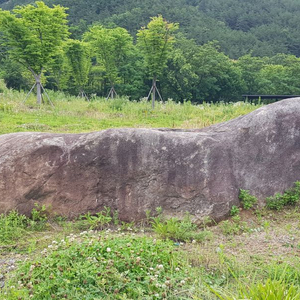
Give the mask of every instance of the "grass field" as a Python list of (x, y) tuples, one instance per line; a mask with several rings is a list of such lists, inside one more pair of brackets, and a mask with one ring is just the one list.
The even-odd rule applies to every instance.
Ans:
[(30, 131), (73, 133), (96, 131), (110, 128), (127, 127), (159, 128), (162, 127), (191, 129), (204, 127), (221, 122), (249, 113), (259, 107), (250, 104), (241, 102), (234, 104), (227, 104), (223, 103), (213, 104), (193, 105), (189, 102), (182, 103), (176, 103), (170, 100), (163, 103), (157, 103), (154, 110), (151, 109), (151, 103), (144, 100), (138, 101), (130, 101), (126, 98), (121, 98), (112, 100), (98, 99), (94, 99), (89, 102), (77, 97), (65, 96), (65, 94), (49, 92), (49, 95), (55, 106), (53, 107), (49, 104), (39, 106), (35, 104), (35, 100), (34, 96), (30, 97), (24, 104), (23, 101), (27, 94), (10, 90), (4, 89), (0, 97), (0, 134), (15, 132)]
[[(120, 222), (116, 212), (104, 211), (95, 216), (85, 215), (76, 220), (69, 221), (60, 216), (49, 216), (49, 208), (36, 206), (29, 219), (15, 212), (0, 215), (0, 300), (30, 300), (67, 299), (77, 300), (122, 299), (169, 299), (188, 299), (205, 300), (222, 299), (285, 300), (300, 299), (300, 209), (298, 199), (293, 207), (283, 208), (275, 205), (276, 211), (254, 206), (247, 209), (234, 208), (230, 218), (217, 224), (207, 216), (201, 223), (194, 224), (188, 214), (183, 220), (164, 218), (158, 207), (156, 216), (148, 216), (144, 222), (137, 224)], [(245, 103), (193, 105), (189, 103), (179, 104), (169, 101), (157, 104), (153, 111), (150, 103), (145, 101), (131, 102), (125, 98), (113, 100), (95, 99), (91, 102), (57, 93), (49, 93), (55, 107), (48, 104), (37, 106), (33, 97), (22, 103), (26, 95), (2, 87), (3, 92), (0, 96), (0, 134), (25, 131), (75, 133), (93, 131), (116, 127), (145, 127), (200, 128), (248, 113), (259, 107)]]

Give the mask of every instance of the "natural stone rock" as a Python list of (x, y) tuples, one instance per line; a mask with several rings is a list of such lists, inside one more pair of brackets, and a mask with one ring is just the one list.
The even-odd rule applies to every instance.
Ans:
[(227, 122), (199, 130), (137, 129), (111, 129), (104, 131), (82, 134), (17, 133), (0, 136), (0, 212), (16, 208), (22, 213), (29, 214), (35, 203), (50, 206), (53, 212), (73, 217), (88, 211), (95, 213), (107, 206), (118, 210), (121, 220), (135, 220), (143, 218), (146, 210), (161, 206), (166, 213), (173, 214), (188, 211), (198, 217), (209, 215), (218, 220), (227, 215), (232, 205), (239, 205), (238, 194), (240, 188), (249, 190), (257, 196), (260, 202), (276, 192), (281, 192), (300, 179), (300, 97), (282, 101), (260, 108), (249, 114)]

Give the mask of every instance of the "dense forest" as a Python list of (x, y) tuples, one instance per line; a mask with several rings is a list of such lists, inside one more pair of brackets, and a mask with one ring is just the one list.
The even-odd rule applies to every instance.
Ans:
[[(115, 85), (120, 94), (127, 95), (134, 99), (145, 96), (151, 86), (151, 77), (147, 72), (144, 55), (136, 45), (137, 31), (148, 24), (150, 17), (161, 15), (170, 23), (179, 23), (179, 28), (175, 34), (176, 41), (169, 51), (166, 66), (158, 80), (158, 86), (164, 98), (172, 98), (176, 100), (209, 101), (239, 101), (241, 93), (300, 94), (300, 33), (300, 2), (296, 0), (251, 0), (247, 1), (237, 0), (144, 0), (138, 2), (134, 0), (99, 0), (72, 1), (68, 0), (46, 0), (45, 3), (50, 6), (59, 4), (67, 8), (69, 37), (74, 40), (83, 40), (91, 25), (101, 24), (106, 28), (122, 28), (129, 32), (132, 37), (132, 47), (122, 59), (122, 63), (118, 67), (118, 74)], [(65, 91), (73, 94), (77, 93), (76, 79), (65, 58), (56, 56), (56, 67), (49, 67), (44, 74), (45, 87)], [(14, 61), (10, 59), (6, 52), (6, 47), (1, 46), (1, 76), (10, 88), (27, 89), (31, 83), (29, 75)], [(91, 56), (92, 63), (84, 89), (89, 94), (106, 95), (111, 87), (106, 72), (100, 60)], [(0, 0), (0, 8), (10, 10), (17, 5), (32, 3), (28, 0)]]
[[(134, 35), (139, 28), (147, 24), (150, 17), (162, 14), (169, 22), (179, 22), (181, 31), (188, 38), (193, 39), (200, 45), (213, 40), (219, 41), (221, 51), (235, 59), (250, 52), (255, 56), (272, 56), (279, 53), (293, 54), (300, 57), (300, 2), (296, 0), (205, 0), (143, 0), (139, 1), (133, 0), (76, 0), (45, 0), (46, 5), (59, 4), (70, 9), (68, 11), (71, 30), (77, 39), (86, 30), (88, 25), (97, 22), (108, 25), (112, 23), (124, 28)], [(0, 7), (4, 9), (12, 9), (15, 5), (26, 4), (34, 1), (26, 0), (0, 0)]]

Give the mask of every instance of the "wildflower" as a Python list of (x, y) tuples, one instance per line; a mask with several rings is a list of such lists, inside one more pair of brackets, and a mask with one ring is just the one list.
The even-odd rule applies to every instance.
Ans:
[(111, 248), (108, 247), (106, 250), (107, 252), (111, 252)]
[(164, 268), (162, 264), (158, 265), (157, 266), (158, 269), (163, 269)]
[(185, 284), (185, 280), (182, 280), (181, 279), (180, 284), (184, 285)]
[(175, 269), (175, 271), (179, 271), (180, 270), (177, 266)]

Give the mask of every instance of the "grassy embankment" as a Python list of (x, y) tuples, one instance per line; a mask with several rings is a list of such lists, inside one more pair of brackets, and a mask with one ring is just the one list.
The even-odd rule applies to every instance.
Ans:
[[(240, 210), (236, 208), (232, 209), (233, 217), (217, 225), (206, 217), (201, 224), (194, 225), (188, 216), (182, 221), (175, 219), (165, 220), (158, 209), (156, 217), (150, 216), (142, 224), (125, 224), (119, 221), (117, 214), (106, 211), (94, 216), (86, 215), (77, 220), (70, 222), (59, 216), (48, 216), (52, 208), (38, 207), (33, 211), (30, 219), (13, 212), (9, 214), (0, 216), (0, 286), (5, 281), (5, 287), (0, 290), (0, 299), (36, 299), (196, 299), (279, 299), (300, 299), (300, 264), (299, 259), (300, 239), (299, 224), (300, 210), (296, 201), (296, 206), (283, 209), (279, 205), (272, 207), (281, 210), (275, 211), (257, 207)], [(200, 128), (218, 122), (224, 121), (252, 111), (255, 107), (248, 104), (228, 105), (223, 104), (194, 106), (188, 103), (180, 105), (170, 101), (164, 104), (158, 103), (154, 112), (150, 108), (150, 103), (143, 102), (137, 103), (124, 100), (107, 101), (99, 99), (89, 102), (57, 94), (51, 94), (55, 107), (47, 105), (37, 108), (32, 97), (23, 105), (24, 94), (5, 90), (0, 97), (0, 134), (23, 131), (70, 132), (84, 132), (116, 127), (157, 127)], [(9, 264), (11, 260), (16, 261), (15, 265)]]

